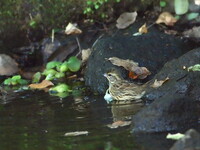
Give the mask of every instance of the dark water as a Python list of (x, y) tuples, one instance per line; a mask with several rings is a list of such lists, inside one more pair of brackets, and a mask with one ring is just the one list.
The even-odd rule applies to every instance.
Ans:
[[(82, 99), (78, 99), (68, 98), (60, 100), (59, 98), (51, 96), (47, 93), (41, 92), (12, 93), (9, 99), (0, 99), (0, 149), (5, 150), (148, 150), (165, 149), (165, 147), (169, 147), (168, 141), (165, 139), (165, 135), (145, 135), (141, 136), (130, 134), (130, 126), (113, 129), (108, 128), (107, 125), (119, 120), (130, 120), (132, 116), (140, 107), (132, 105), (109, 105), (104, 101), (102, 96), (85, 97)], [(88, 131), (89, 135), (84, 135), (73, 137), (67, 137), (63, 135), (66, 133), (75, 131)]]

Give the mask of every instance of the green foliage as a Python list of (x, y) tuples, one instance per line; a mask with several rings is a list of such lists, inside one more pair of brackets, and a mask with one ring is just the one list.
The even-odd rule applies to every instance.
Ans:
[(174, 0), (174, 5), (176, 14), (178, 15), (182, 15), (186, 13), (187, 13), (187, 12), (189, 9), (189, 1), (187, 0)]
[(111, 7), (116, 3), (118, 3), (122, 0), (87, 0), (86, 3), (86, 5), (83, 11), (83, 14), (87, 15), (91, 22), (93, 22), (93, 19), (92, 19), (96, 14), (96, 16), (101, 18), (102, 19), (108, 18), (109, 9), (110, 10), (114, 9)]
[(69, 70), (73, 72), (77, 72), (79, 70), (81, 65), (81, 61), (76, 58), (77, 57), (71, 56), (73, 57), (70, 57), (67, 63)]
[(38, 72), (34, 74), (32, 81), (32, 83), (38, 83), (40, 81), (42, 74), (39, 72)]
[(200, 64), (196, 64), (196, 65), (188, 67), (188, 69), (186, 70), (191, 71), (200, 71)]
[(199, 13), (190, 13), (187, 15), (187, 19), (190, 20), (196, 19), (199, 15)]
[(160, 7), (166, 7), (167, 4), (166, 1), (162, 0), (160, 2)]
[(7, 78), (9, 79), (4, 80), (3, 84), (6, 85), (10, 86), (11, 84), (12, 86), (19, 85), (27, 85), (28, 83), (28, 81), (23, 79), (22, 80), (20, 75), (16, 75), (11, 78)]
[(61, 62), (56, 61), (52, 61), (48, 63), (47, 62), (46, 68), (43, 72), (42, 74), (46, 76), (45, 80), (52, 80), (60, 78), (64, 78), (65, 77), (65, 73), (69, 71), (74, 72), (80, 71), (79, 70), (81, 66), (81, 62), (77, 57), (73, 56), (71, 57), (70, 57), (68, 61), (64, 61), (63, 63)]

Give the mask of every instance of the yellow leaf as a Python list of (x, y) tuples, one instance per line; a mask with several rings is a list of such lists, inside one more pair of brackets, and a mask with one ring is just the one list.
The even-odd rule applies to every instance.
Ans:
[(173, 17), (173, 15), (168, 12), (164, 12), (162, 13), (161, 13), (156, 21), (156, 25), (157, 24), (163, 23), (169, 26), (173, 26), (177, 21), (177, 19)]
[(157, 88), (161, 86), (167, 81), (170, 79), (168, 77), (163, 80), (158, 81), (157, 79), (155, 80), (152, 86), (153, 88)]
[(75, 24), (69, 23), (66, 28), (65, 30), (65, 34), (69, 35), (74, 34), (80, 34), (83, 32), (81, 30), (77, 28)]
[(148, 32), (148, 30), (146, 24), (146, 23), (139, 28), (139, 33), (140, 33), (144, 34)]
[(40, 83), (34, 84), (30, 84), (29, 87), (35, 89), (43, 89), (48, 87), (54, 85), (51, 81), (45, 80), (44, 80)]

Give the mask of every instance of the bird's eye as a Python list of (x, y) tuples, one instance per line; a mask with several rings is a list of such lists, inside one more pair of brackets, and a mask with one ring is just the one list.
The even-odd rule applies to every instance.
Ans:
[(111, 76), (110, 72), (108, 75), (109, 76)]

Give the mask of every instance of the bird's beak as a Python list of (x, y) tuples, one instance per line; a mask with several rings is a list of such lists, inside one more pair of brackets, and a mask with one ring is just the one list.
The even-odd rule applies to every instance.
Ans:
[(102, 75), (105, 77), (107, 77), (107, 74), (105, 73)]

